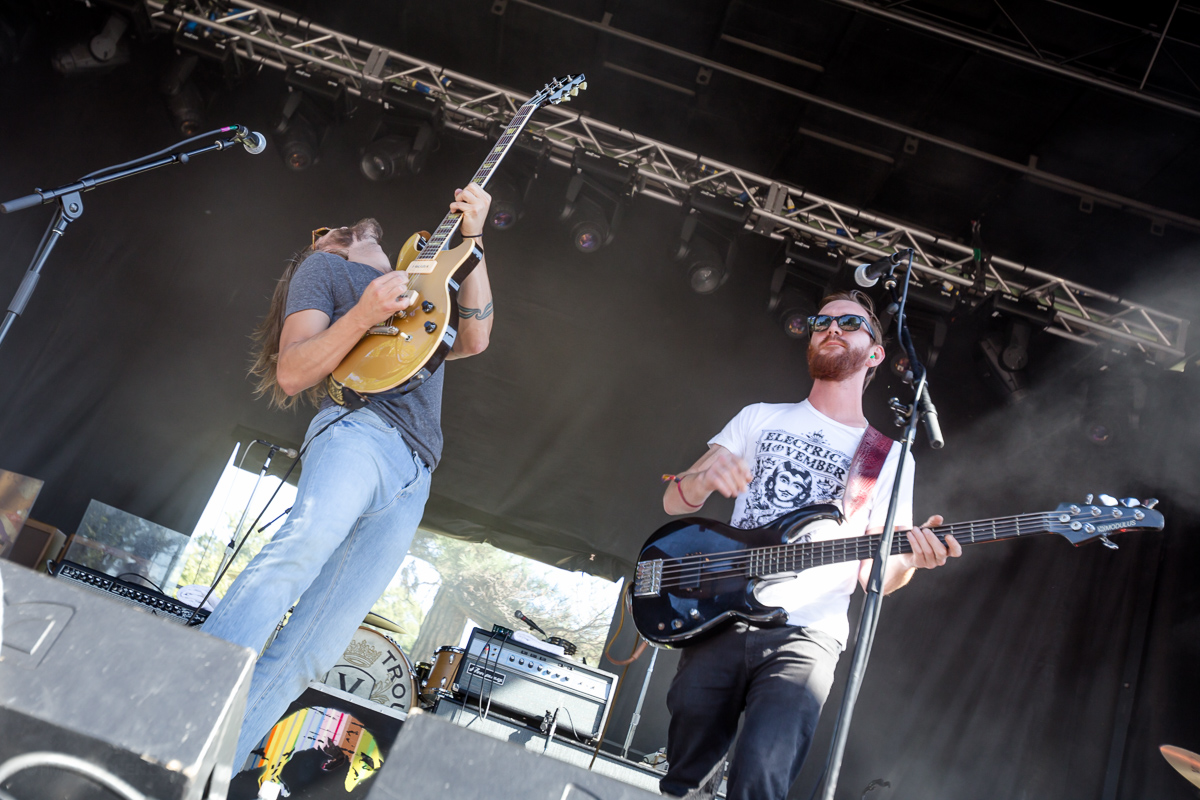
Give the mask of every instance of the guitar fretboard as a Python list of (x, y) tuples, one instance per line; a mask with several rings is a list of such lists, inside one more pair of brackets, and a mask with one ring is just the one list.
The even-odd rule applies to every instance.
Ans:
[[(522, 106), (491, 150), (470, 182), (481, 187), (485, 186), (526, 125), (532, 115), (540, 105), (534, 99)], [(444, 219), (429, 239), (423, 252), (436, 253), (446, 248), (447, 244), (461, 223), (462, 213), (452, 210)], [(413, 265), (420, 263), (419, 258)]]
[[(750, 549), (738, 555), (747, 559), (746, 568), (748, 575), (764, 576), (784, 572), (796, 572), (816, 566), (873, 558), (879, 547), (883, 534), (874, 534), (865, 536), (770, 546)], [(976, 521), (962, 522), (939, 526), (931, 529), (940, 539), (947, 535), (953, 535), (960, 545), (964, 545), (1008, 539), (1026, 535), (1047, 533), (1051, 528), (1050, 513), (1038, 513)], [(894, 535), (890, 551), (892, 555), (911, 552), (912, 548), (906, 536), (907, 531), (897, 531)]]

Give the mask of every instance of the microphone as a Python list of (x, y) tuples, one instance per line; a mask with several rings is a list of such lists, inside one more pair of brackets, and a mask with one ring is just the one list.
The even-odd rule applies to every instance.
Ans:
[(882, 275), (891, 273), (895, 266), (905, 259), (912, 251), (907, 249), (898, 251), (886, 257), (870, 263), (859, 265), (854, 274), (855, 281), (860, 287), (867, 288), (873, 287)]
[(547, 635), (545, 631), (539, 627), (536, 623), (525, 615), (520, 610), (516, 610), (513, 615), (518, 619), (526, 623), (529, 627), (545, 636)]
[(261, 153), (265, 150), (267, 142), (265, 137), (260, 133), (248, 130), (250, 129), (238, 125), (232, 138), (234, 142), (241, 143), (249, 154), (257, 154)]
[(941, 449), (945, 444), (940, 427), (937, 410), (933, 403), (926, 386), (925, 386), (918, 401), (920, 408), (922, 420), (932, 449)]
[(253, 442), (267, 446), (280, 453), (286, 457), (295, 459), (298, 455), (298, 451), (294, 449), (284, 447), (262, 439), (255, 439)]

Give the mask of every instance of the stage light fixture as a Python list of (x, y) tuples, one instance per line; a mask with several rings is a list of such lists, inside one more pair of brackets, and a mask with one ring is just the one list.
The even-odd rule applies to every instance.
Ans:
[[(508, 230), (515, 226), (524, 215), (530, 191), (549, 155), (549, 142), (541, 136), (524, 132), (515, 141), (496, 174), (487, 186), (492, 198), (489, 226), (496, 230)], [(498, 141), (500, 130), (495, 133), (493, 144)]]
[(794, 267), (787, 258), (777, 267), (772, 276), (768, 309), (788, 337), (795, 339), (803, 339), (809, 335), (808, 318), (816, 313), (817, 308), (810, 291), (806, 291), (793, 274)]
[(421, 123), (410, 136), (399, 133), (387, 133), (375, 139), (364, 149), (360, 162), (360, 168), (364, 176), (373, 181), (382, 181), (389, 180), (401, 174), (417, 175), (422, 171), (435, 140), (435, 136), (432, 127), (426, 123)]
[(1029, 348), (1032, 336), (1053, 322), (1055, 312), (1051, 308), (1032, 300), (1013, 298), (995, 293), (981, 303), (977, 311), (989, 317), (977, 345), (977, 352), (982, 376), (993, 388), (1010, 402), (1019, 402), (1026, 396), (1028, 380), (1026, 373), (1029, 357)]
[(56, 51), (52, 57), (52, 67), (61, 74), (70, 75), (106, 69), (113, 66), (126, 63), (130, 60), (129, 48), (122, 39), (129, 22), (117, 13), (109, 16), (102, 30), (86, 42), (80, 42)]
[(488, 223), (491, 228), (498, 230), (506, 230), (512, 228), (524, 214), (524, 204), (515, 187), (509, 181), (501, 179), (491, 181), (487, 188), (492, 198)]
[(691, 288), (699, 294), (710, 294), (728, 280), (737, 256), (737, 238), (750, 214), (750, 207), (736, 199), (719, 195), (703, 189), (694, 189), (684, 207), (684, 215), (678, 240), (671, 246), (669, 253), (672, 260), (684, 263)]
[(1147, 393), (1147, 384), (1144, 378), (1136, 373), (1133, 365), (1109, 363), (1101, 366), (1097, 372), (1086, 379), (1084, 384), (1085, 398), (1080, 418), (1080, 429), (1087, 442), (1099, 447), (1105, 447), (1115, 444), (1127, 444), (1128, 437), (1139, 428), (1141, 414), (1146, 405)]
[(296, 171), (304, 171), (319, 162), (321, 143), (330, 125), (328, 114), (303, 92), (289, 87), (279, 118), (272, 127), (280, 154), (287, 168)]
[(280, 138), (279, 148), (286, 166), (292, 171), (304, 171), (319, 161), (320, 151), (320, 143), (316, 129), (304, 116), (297, 114), (291, 120), (286, 130)]
[(718, 251), (717, 247), (705, 239), (695, 239), (685, 259), (689, 284), (691, 289), (698, 294), (711, 294), (727, 281), (731, 271), (726, 261)]
[(167, 97), (167, 107), (178, 130), (185, 136), (192, 136), (198, 134), (203, 126), (204, 118), (203, 101), (199, 90), (194, 83), (188, 81), (173, 95)]
[(587, 197), (581, 197), (577, 200), (572, 219), (571, 239), (576, 249), (582, 253), (593, 253), (611, 241), (612, 235), (608, 216), (599, 204)]
[(574, 152), (572, 163), (573, 175), (568, 184), (559, 220), (563, 222), (572, 222), (571, 237), (576, 249), (583, 253), (593, 253), (611, 242), (634, 192), (637, 175), (636, 166), (577, 147)]

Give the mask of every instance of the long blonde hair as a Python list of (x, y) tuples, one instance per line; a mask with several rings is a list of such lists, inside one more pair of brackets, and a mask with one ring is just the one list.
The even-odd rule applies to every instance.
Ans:
[(280, 388), (277, 378), (279, 347), (282, 331), (287, 314), (286, 309), (291, 280), (302, 263), (315, 252), (327, 252), (348, 259), (349, 253), (347, 249), (355, 239), (369, 237), (381, 242), (382, 230), (378, 222), (371, 218), (366, 218), (349, 227), (334, 229), (321, 238), (319, 247), (314, 244), (293, 255), (288, 261), (283, 273), (277, 281), (267, 313), (251, 335), (255, 343), (249, 374), (256, 378), (254, 393), (255, 397), (267, 397), (270, 405), (285, 410), (297, 407), (304, 399), (317, 406), (326, 392), (324, 380), (296, 395), (289, 395)]

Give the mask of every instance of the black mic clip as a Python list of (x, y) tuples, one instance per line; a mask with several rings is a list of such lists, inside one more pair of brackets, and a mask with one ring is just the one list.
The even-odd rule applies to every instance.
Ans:
[(268, 447), (272, 450), (272, 455), (276, 452), (280, 453), (286, 457), (294, 459), (298, 457), (298, 451), (294, 449), (281, 446), (266, 440), (259, 439), (255, 439), (254, 442)]
[(855, 282), (862, 288), (870, 288), (876, 285), (880, 277), (886, 275), (885, 287), (890, 290), (896, 285), (893, 273), (895, 266), (902, 262), (914, 252), (910, 249), (902, 249), (875, 261), (859, 265), (856, 269), (854, 275)]
[(262, 153), (265, 149), (267, 143), (265, 137), (260, 133), (252, 131), (245, 127), (239, 125), (234, 127), (234, 133), (231, 139), (232, 143), (239, 143), (243, 145), (247, 152), (254, 154)]

